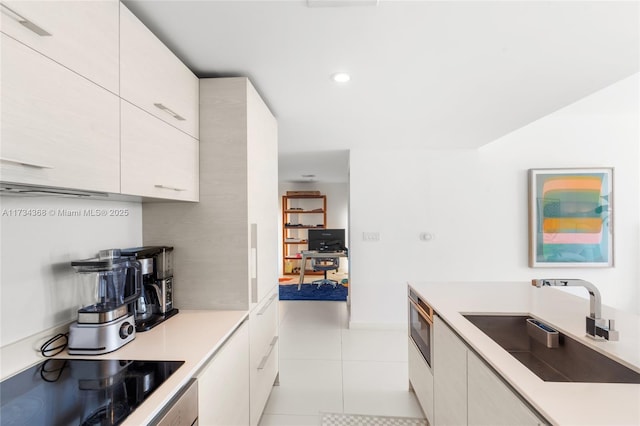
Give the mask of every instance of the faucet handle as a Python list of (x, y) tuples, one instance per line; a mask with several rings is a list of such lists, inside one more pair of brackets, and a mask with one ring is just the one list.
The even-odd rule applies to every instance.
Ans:
[(607, 336), (607, 340), (612, 341), (618, 341), (619, 339), (619, 332), (614, 328), (615, 326), (615, 320), (611, 319), (607, 322), (609, 323), (608, 328)]

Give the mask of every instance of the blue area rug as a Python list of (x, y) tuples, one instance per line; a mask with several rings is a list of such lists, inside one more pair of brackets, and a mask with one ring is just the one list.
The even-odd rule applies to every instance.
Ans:
[(299, 291), (297, 283), (296, 285), (279, 285), (279, 300), (308, 300), (331, 301), (346, 301), (347, 299), (348, 287), (339, 284), (335, 289), (330, 285), (323, 285), (318, 289), (317, 285), (307, 284), (303, 284)]

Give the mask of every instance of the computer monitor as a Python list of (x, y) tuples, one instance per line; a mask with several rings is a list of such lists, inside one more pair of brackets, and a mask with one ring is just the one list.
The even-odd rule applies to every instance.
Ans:
[(308, 249), (313, 251), (330, 252), (342, 251), (346, 249), (345, 238), (345, 229), (308, 229)]

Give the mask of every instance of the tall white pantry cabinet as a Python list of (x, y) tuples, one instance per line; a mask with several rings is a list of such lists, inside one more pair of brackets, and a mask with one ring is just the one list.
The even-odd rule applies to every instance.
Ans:
[(278, 224), (279, 218), (278, 195), (277, 122), (247, 77), (200, 79), (200, 190), (199, 203), (148, 203), (143, 206), (143, 237), (145, 245), (168, 244), (174, 246), (175, 304), (182, 309), (228, 309), (249, 310), (250, 425), (257, 424), (278, 372)]

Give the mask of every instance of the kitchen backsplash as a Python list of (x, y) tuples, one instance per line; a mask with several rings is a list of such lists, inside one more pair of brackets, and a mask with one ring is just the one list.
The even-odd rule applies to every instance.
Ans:
[(83, 288), (70, 265), (71, 261), (95, 256), (100, 249), (140, 246), (142, 242), (142, 205), (138, 202), (110, 201), (71, 198), (0, 196), (0, 266), (0, 347), (75, 319), (78, 307), (92, 289)]

